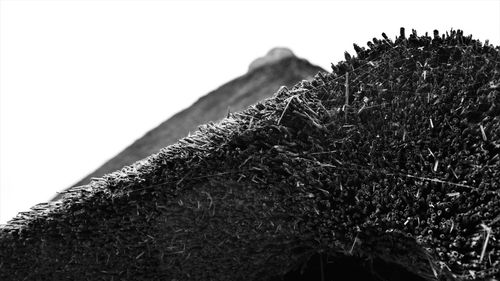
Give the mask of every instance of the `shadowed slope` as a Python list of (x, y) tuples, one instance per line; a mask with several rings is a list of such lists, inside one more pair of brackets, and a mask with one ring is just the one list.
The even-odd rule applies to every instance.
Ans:
[[(194, 132), (199, 125), (224, 118), (229, 110), (233, 112), (242, 110), (255, 103), (270, 96), (281, 86), (290, 86), (303, 79), (307, 79), (324, 70), (317, 66), (311, 64), (307, 61), (296, 57), (288, 50), (287, 56), (273, 58), (268, 63), (262, 62), (251, 68), (248, 73), (225, 84), (201, 98), (191, 106), (176, 114), (146, 134), (95, 171), (74, 185), (77, 186), (89, 183), (92, 177), (100, 177), (108, 173), (113, 172), (123, 167), (157, 152), (162, 148), (175, 142), (181, 138), (187, 136), (189, 132)], [(273, 54), (280, 49), (274, 49), (269, 52)], [(58, 195), (55, 199), (61, 198)], [(264, 60), (265, 56), (259, 60)]]
[(208, 124), (192, 135), (135, 164), (69, 193), (62, 201), (43, 206), (21, 215), (0, 230), (0, 279), (5, 280), (112, 280), (315, 280), (323, 280), (327, 277), (365, 278), (369, 280), (485, 280), (499, 275), (500, 246), (497, 242), (500, 229), (500, 158), (499, 49), (454, 32), (447, 36), (405, 36), (403, 29), (396, 41), (375, 38), (367, 50), (357, 47), (358, 57), (346, 56), (346, 61), (333, 66), (333, 74), (319, 74), (311, 83), (303, 82), (290, 89), (281, 89), (275, 96), (244, 111), (232, 114), (218, 125)]

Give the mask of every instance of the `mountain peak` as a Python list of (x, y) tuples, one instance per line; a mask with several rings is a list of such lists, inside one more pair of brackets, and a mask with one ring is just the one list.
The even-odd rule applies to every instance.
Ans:
[(285, 58), (291, 57), (295, 57), (295, 55), (289, 48), (283, 47), (275, 47), (270, 50), (265, 56), (257, 58), (249, 65), (249, 69), (248, 70), (249, 72), (264, 65), (276, 62)]

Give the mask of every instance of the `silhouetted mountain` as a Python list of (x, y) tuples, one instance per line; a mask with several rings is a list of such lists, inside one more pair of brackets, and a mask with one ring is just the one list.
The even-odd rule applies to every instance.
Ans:
[[(252, 62), (247, 73), (225, 84), (201, 98), (190, 107), (179, 112), (157, 127), (153, 129), (93, 172), (78, 182), (74, 186), (86, 184), (94, 177), (100, 177), (108, 173), (113, 172), (144, 158), (175, 142), (181, 138), (187, 136), (189, 132), (194, 132), (199, 125), (220, 120), (226, 116), (229, 111), (233, 112), (240, 111), (257, 102), (270, 96), (282, 86), (291, 86), (304, 79), (310, 79), (323, 69), (295, 56), (288, 48), (273, 48), (266, 56), (259, 58)], [(53, 200), (57, 200), (61, 196), (56, 196)]]

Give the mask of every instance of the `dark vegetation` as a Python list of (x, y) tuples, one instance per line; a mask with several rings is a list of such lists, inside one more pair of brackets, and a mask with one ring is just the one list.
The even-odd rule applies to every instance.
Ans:
[(499, 278), (500, 260), (500, 110), (500, 49), (463, 35), (462, 31), (451, 31), (445, 35), (419, 36), (414, 32), (407, 37), (402, 29), (395, 42), (384, 37), (368, 42), (368, 50), (355, 45), (357, 56), (346, 55), (346, 60), (334, 66), (331, 74), (318, 74), (312, 83), (303, 82), (290, 89), (282, 88), (274, 97), (241, 112), (231, 114), (219, 124), (202, 126), (194, 135), (183, 139), (149, 158), (68, 193), (62, 201), (38, 207), (22, 215), (0, 230), (0, 280), (251, 280), (495, 280)]

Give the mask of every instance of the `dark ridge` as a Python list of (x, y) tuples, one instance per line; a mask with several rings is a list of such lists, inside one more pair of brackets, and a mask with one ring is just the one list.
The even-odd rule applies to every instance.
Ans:
[[(325, 72), (322, 68), (314, 65), (303, 59), (298, 58), (292, 55), (251, 69), (248, 73), (231, 81), (202, 97), (192, 105), (173, 116), (146, 134), (86, 177), (77, 182), (74, 186), (79, 186), (90, 183), (91, 178), (99, 178), (106, 174), (113, 172), (142, 159), (177, 141), (181, 138), (187, 136), (190, 132), (194, 132), (199, 125), (220, 120), (227, 115), (228, 109), (233, 112), (240, 111), (261, 100), (269, 97), (283, 85), (289, 87), (304, 79), (312, 77), (319, 72)], [(53, 200), (61, 199), (61, 196), (56, 196)]]
[(194, 135), (185, 138), (142, 161), (68, 192), (62, 201), (37, 206), (0, 228), (0, 280), (7, 280), (296, 280), (305, 272), (307, 278), (345, 278), (375, 280), (493, 280), (500, 278), (500, 180), (500, 49), (453, 30), (444, 35), (422, 36), (402, 32), (395, 42), (386, 38), (370, 41), (369, 48), (358, 48), (357, 56), (346, 55), (346, 60), (334, 66), (331, 74), (319, 73), (312, 82), (301, 82), (290, 89), (282, 87), (274, 96), (241, 112), (233, 113), (219, 123), (202, 126)]

